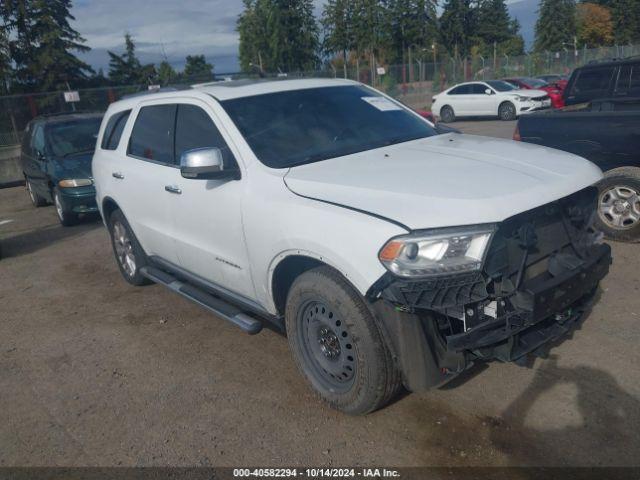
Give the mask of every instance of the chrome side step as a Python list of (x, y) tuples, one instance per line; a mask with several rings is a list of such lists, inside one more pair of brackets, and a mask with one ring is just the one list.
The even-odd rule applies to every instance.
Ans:
[(248, 315), (229, 303), (190, 284), (182, 281), (170, 274), (154, 267), (147, 266), (140, 269), (140, 273), (147, 278), (156, 283), (161, 284), (202, 307), (221, 318), (228, 321), (247, 333), (251, 335), (259, 333), (263, 326), (262, 322)]

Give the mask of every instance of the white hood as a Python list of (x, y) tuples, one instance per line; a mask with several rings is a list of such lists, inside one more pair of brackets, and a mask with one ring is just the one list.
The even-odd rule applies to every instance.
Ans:
[(285, 176), (285, 183), (293, 192), (306, 197), (331, 202), (386, 217), (414, 229), (499, 222), (514, 215), (561, 198), (597, 182), (602, 178), (602, 173), (595, 165), (580, 157), (553, 149), (507, 140), (469, 135), (446, 134), (291, 168)]

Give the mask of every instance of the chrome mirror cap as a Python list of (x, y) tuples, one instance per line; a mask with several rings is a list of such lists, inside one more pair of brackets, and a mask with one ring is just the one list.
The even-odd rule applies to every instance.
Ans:
[(190, 150), (183, 153), (180, 159), (180, 165), (181, 173), (184, 178), (196, 179), (197, 178), (217, 178), (224, 170), (224, 164), (222, 152), (219, 148), (211, 147), (203, 148)]

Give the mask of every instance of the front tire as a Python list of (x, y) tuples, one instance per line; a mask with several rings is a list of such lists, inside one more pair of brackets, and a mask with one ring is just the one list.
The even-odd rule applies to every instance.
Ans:
[(453, 108), (448, 105), (444, 105), (446, 106), (443, 106), (440, 112), (440, 117), (443, 123), (451, 123), (455, 122), (456, 118)]
[(500, 105), (498, 112), (498, 115), (501, 121), (511, 121), (516, 120), (517, 116), (517, 112), (516, 108), (514, 104), (510, 102), (505, 102)]
[(136, 286), (148, 285), (152, 283), (149, 279), (140, 274), (140, 269), (148, 264), (148, 259), (142, 248), (136, 238), (131, 228), (123, 214), (120, 210), (116, 210), (109, 216), (109, 229), (113, 251), (120, 271), (125, 280), (129, 283)]
[(66, 227), (75, 225), (79, 222), (79, 218), (77, 214), (69, 210), (65, 207), (58, 189), (55, 189), (53, 194), (54, 200), (54, 204), (58, 218), (61, 224)]
[(288, 340), (296, 363), (300, 371), (320, 397), (332, 407), (349, 414), (358, 415), (369, 413), (383, 406), (393, 398), (400, 388), (401, 378), (397, 367), (374, 319), (361, 296), (349, 285), (339, 273), (329, 267), (323, 266), (305, 272), (295, 280), (288, 294), (285, 315)]
[(640, 169), (629, 167), (623, 167), (606, 172), (605, 177), (599, 184), (598, 209), (598, 214), (596, 218), (596, 227), (603, 232), (605, 236), (613, 240), (624, 241), (638, 241), (640, 237)]

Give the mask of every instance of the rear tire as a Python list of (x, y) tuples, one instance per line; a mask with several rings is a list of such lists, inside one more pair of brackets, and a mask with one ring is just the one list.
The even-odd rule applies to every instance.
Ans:
[(441, 108), (440, 115), (441, 121), (445, 123), (452, 123), (456, 121), (456, 117), (453, 108), (448, 105), (446, 105)]
[(373, 316), (361, 297), (345, 280), (340, 274), (330, 267), (322, 266), (305, 272), (294, 281), (287, 298), (285, 317), (289, 344), (298, 368), (319, 396), (332, 407), (348, 414), (359, 415), (371, 412), (385, 405), (397, 394), (401, 384), (401, 376)]
[(515, 105), (508, 101), (501, 104), (498, 111), (498, 115), (501, 121), (511, 121), (516, 120), (517, 116), (517, 111)]
[(43, 206), (47, 203), (45, 199), (36, 192), (31, 183), (27, 178), (25, 181), (28, 194), (33, 205), (38, 208)]
[(61, 195), (57, 188), (53, 193), (54, 200), (54, 204), (58, 218), (61, 224), (66, 227), (76, 225), (79, 220), (78, 214), (75, 213), (65, 208), (63, 203), (61, 199)]
[(109, 216), (108, 223), (112, 246), (116, 262), (122, 275), (127, 282), (133, 285), (138, 286), (148, 285), (152, 283), (149, 279), (140, 274), (140, 269), (148, 264), (148, 259), (142, 248), (136, 238), (131, 228), (123, 214), (120, 210), (116, 210)]
[(604, 233), (606, 237), (613, 240), (633, 242), (640, 240), (640, 169), (631, 167), (623, 167), (606, 172), (605, 177), (598, 185), (599, 189), (598, 204), (598, 213), (596, 217), (596, 227)]

